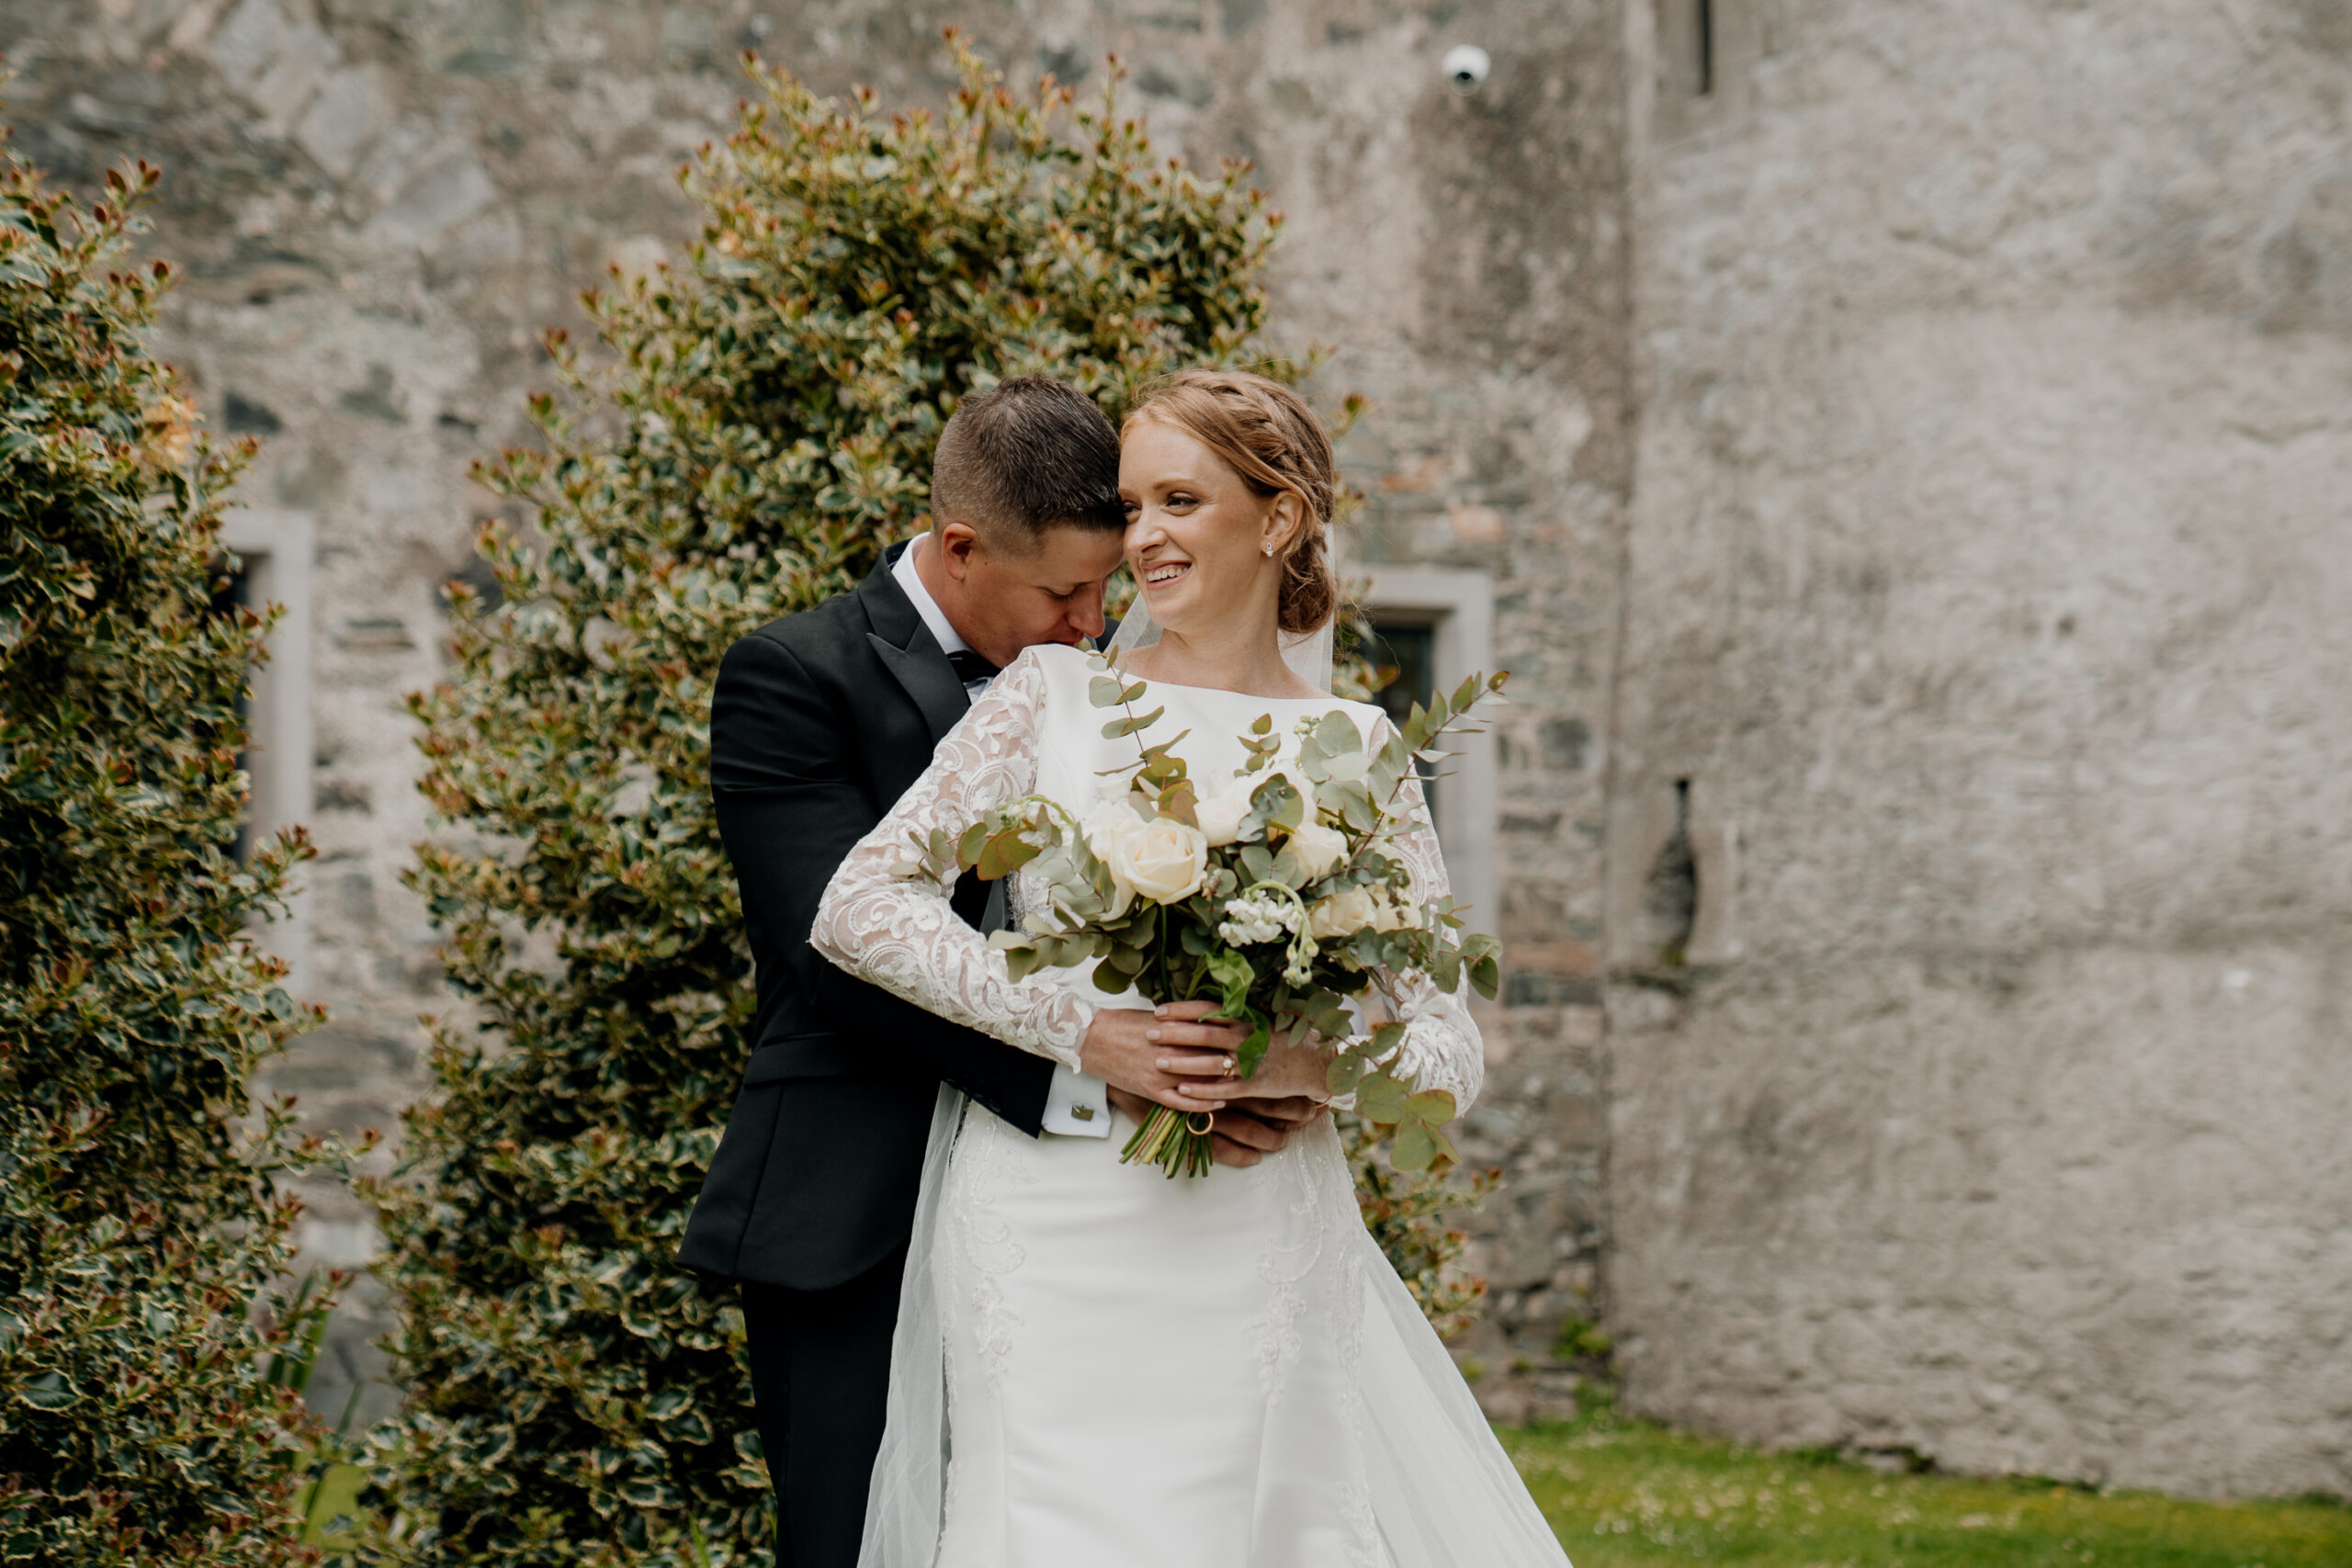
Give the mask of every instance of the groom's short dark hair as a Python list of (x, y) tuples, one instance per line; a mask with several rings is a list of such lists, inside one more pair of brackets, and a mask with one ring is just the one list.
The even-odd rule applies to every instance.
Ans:
[(935, 448), (931, 501), (934, 522), (965, 521), (1012, 550), (1028, 550), (1045, 527), (1055, 525), (1123, 529), (1125, 512), (1117, 493), (1118, 436), (1103, 412), (1088, 396), (1057, 379), (1040, 375), (1011, 378), (961, 403), (943, 432)]

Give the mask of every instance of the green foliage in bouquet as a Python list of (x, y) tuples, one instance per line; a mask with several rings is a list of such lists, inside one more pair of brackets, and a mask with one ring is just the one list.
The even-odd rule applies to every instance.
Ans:
[[(1445, 1171), (1459, 1158), (1442, 1128), (1458, 1111), (1450, 1090), (1419, 1089), (1400, 1066), (1405, 1025), (1387, 1021), (1353, 1039), (1346, 998), (1374, 995), (1392, 1005), (1395, 979), (1418, 974), (1451, 994), (1465, 980), (1490, 999), (1498, 989), (1498, 943), (1464, 927), (1451, 900), (1415, 887), (1395, 840), (1422, 815), (1419, 769), (1450, 730), (1470, 728), (1474, 708), (1498, 696), (1506, 676), (1469, 677), (1453, 694), (1435, 694), (1377, 743), (1338, 708), (1301, 722), (1295, 739), (1276, 733), (1269, 713), (1239, 739), (1247, 759), (1231, 782), (1197, 780), (1177, 749), (1189, 732), (1144, 747), (1125, 773), (1126, 787), (1081, 823), (1051, 798), (1032, 795), (1002, 804), (958, 831), (918, 835), (899, 873), (948, 884), (965, 869), (992, 880), (1030, 866), (1050, 906), (991, 938), (1018, 980), (1043, 967), (1087, 967), (1097, 988), (1160, 1003), (1216, 997), (1219, 1016), (1252, 1026), (1236, 1058), (1240, 1077), (1252, 1076), (1275, 1034), (1302, 1030), (1345, 1043), (1329, 1067), (1331, 1092), (1353, 1097), (1354, 1116), (1390, 1142), (1389, 1161), (1398, 1172)], [(1123, 1157), (1159, 1164), (1170, 1175), (1206, 1176), (1212, 1167), (1207, 1130), (1162, 1107), (1147, 1118)], [(1165, 705), (1136, 712), (1148, 689), (1109, 655), (1093, 656), (1092, 705), (1125, 710), (1102, 727), (1105, 739), (1141, 736), (1165, 716)]]
[(375, 1504), (394, 1515), (388, 1549), (445, 1564), (764, 1562), (770, 1510), (732, 1296), (680, 1275), (671, 1261), (741, 1074), (753, 998), (740, 907), (707, 795), (710, 685), (728, 645), (760, 624), (852, 586), (887, 544), (923, 525), (932, 446), (960, 399), (1016, 373), (1050, 372), (1091, 392), (1115, 419), (1141, 381), (1181, 366), (1242, 360), (1264, 314), (1257, 277), (1274, 224), (1237, 168), (1206, 181), (1159, 157), (1108, 102), (1088, 113), (1051, 88), (1020, 98), (959, 50), (964, 85), (943, 114), (883, 115), (868, 94), (837, 106), (757, 63), (739, 130), (682, 172), (708, 215), (684, 265), (588, 298), (602, 355), (550, 343), (572, 397), (535, 401), (544, 450), (508, 453), (479, 477), (534, 510), (536, 532), (485, 535), (503, 602), (488, 607), (460, 592), (455, 679), (413, 703), (426, 729), (424, 789), (451, 834), (423, 848), (412, 878), (446, 938), (449, 976), (471, 1007), (436, 1026), (433, 1099), (408, 1115), (405, 1168), (374, 1192), (390, 1250), (381, 1269), (403, 1314), (393, 1344), (409, 1404), (374, 1443)]
[(277, 1185), (320, 1158), (282, 1104), (253, 1105), (250, 1075), (317, 1014), (288, 1000), (280, 964), (248, 945), (248, 926), (281, 902), (292, 863), (310, 853), (299, 832), (234, 855), (244, 800), (243, 700), (266, 624), (245, 609), (216, 609), (219, 514), (251, 445), (219, 449), (195, 429), (193, 411), (140, 340), (172, 275), (164, 263), (132, 271), (127, 240), (158, 172), (108, 173), (105, 198), (85, 213), (0, 145), (0, 1562), (53, 1568), (141, 1564), (260, 1565), (305, 1561), (294, 1496), (318, 1433), (289, 1384), (326, 1303), (277, 1295), (297, 1206)]

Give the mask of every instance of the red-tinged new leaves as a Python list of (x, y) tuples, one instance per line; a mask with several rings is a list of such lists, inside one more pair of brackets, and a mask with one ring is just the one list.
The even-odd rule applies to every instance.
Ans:
[(143, 343), (168, 267), (129, 268), (125, 243), (157, 171), (108, 172), (106, 198), (85, 218), (11, 151), (0, 146), (0, 331), (8, 395), (0, 412), (0, 1561), (108, 1567), (185, 1562), (253, 1568), (307, 1561), (293, 1501), (319, 1433), (289, 1387), (313, 1346), (324, 1297), (279, 1298), (297, 1207), (275, 1184), (318, 1164), (323, 1151), (296, 1133), (288, 1103), (255, 1104), (252, 1074), (319, 1016), (283, 991), (284, 965), (250, 946), (250, 926), (279, 906), (308, 839), (289, 834), (236, 861), (243, 696), (267, 618), (211, 613), (220, 510), (249, 447), (209, 443), (174, 378)]

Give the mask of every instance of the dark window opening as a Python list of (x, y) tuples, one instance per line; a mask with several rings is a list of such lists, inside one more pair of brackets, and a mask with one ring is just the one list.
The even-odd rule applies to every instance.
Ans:
[[(1363, 650), (1380, 674), (1389, 676), (1374, 699), (1400, 728), (1417, 703), (1425, 705), (1437, 690), (1436, 630), (1434, 625), (1390, 621), (1375, 616), (1373, 621), (1373, 637)], [(1419, 765), (1432, 814), (1440, 784), (1431, 764), (1424, 762)]]
[(1714, 82), (1715, 8), (1714, 0), (1695, 0), (1696, 96), (1712, 96)]

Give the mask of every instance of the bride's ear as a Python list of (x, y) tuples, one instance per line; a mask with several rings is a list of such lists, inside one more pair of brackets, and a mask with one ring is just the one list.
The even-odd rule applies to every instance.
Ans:
[(1295, 545), (1299, 534), (1304, 514), (1303, 501), (1295, 491), (1286, 490), (1276, 492), (1261, 530), (1261, 553), (1271, 558), (1283, 556)]

